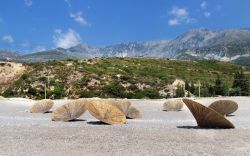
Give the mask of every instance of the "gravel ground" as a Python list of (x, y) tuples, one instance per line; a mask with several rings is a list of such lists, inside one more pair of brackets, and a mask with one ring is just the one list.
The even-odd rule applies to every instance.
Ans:
[[(123, 125), (105, 125), (100, 123), (87, 112), (80, 118), (81, 120), (73, 122), (52, 122), (50, 119), (51, 113), (41, 114), (30, 114), (27, 110), (35, 101), (24, 99), (10, 99), (0, 100), (0, 155), (81, 155), (131, 155), (188, 155), (192, 156), (209, 155), (250, 155), (250, 97), (236, 97), (232, 98), (206, 98), (196, 99), (197, 101), (207, 105), (213, 101), (220, 99), (230, 99), (238, 102), (239, 106), (238, 111), (228, 118), (236, 127), (236, 129), (228, 129), (224, 130), (218, 129), (200, 129), (196, 127), (196, 122), (188, 109), (185, 105), (183, 110), (178, 112), (168, 112), (162, 111), (162, 105), (165, 100), (130, 100), (141, 112), (144, 118), (133, 120), (127, 120), (127, 124)], [(67, 100), (56, 100), (53, 109), (67, 102)]]

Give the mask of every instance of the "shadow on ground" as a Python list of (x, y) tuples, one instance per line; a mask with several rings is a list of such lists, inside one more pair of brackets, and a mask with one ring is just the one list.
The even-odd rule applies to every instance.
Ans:
[(69, 121), (70, 122), (78, 122), (85, 121), (87, 120), (81, 119), (74, 119)]
[(203, 128), (196, 126), (176, 126), (177, 128), (184, 129), (196, 129), (209, 130), (213, 130), (211, 129), (218, 130), (224, 130), (228, 128)]
[(226, 117), (232, 117), (236, 115), (233, 114), (230, 114), (226, 115)]
[(161, 111), (168, 112), (179, 112), (183, 110), (171, 111), (163, 110)]
[(203, 129), (205, 128), (201, 128), (197, 126), (177, 126), (177, 128), (184, 129)]
[(46, 111), (48, 112), (44, 112), (44, 114), (48, 114), (54, 112), (52, 111)]
[(87, 124), (96, 125), (110, 125), (105, 123), (104, 122), (98, 121), (90, 121), (88, 122), (87, 123)]

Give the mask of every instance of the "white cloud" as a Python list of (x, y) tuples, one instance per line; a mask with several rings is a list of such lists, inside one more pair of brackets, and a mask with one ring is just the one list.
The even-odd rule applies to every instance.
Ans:
[(173, 15), (173, 18), (169, 19), (168, 24), (171, 26), (181, 24), (185, 24), (190, 23), (195, 21), (195, 19), (190, 17), (189, 14), (188, 10), (184, 8), (181, 8), (174, 6), (169, 13), (172, 17)]
[(2, 37), (2, 40), (8, 43), (13, 43), (14, 41), (13, 37), (10, 35), (6, 35)]
[(204, 12), (204, 16), (207, 17), (211, 16), (211, 13), (209, 12)]
[[(75, 31), (71, 29), (67, 29), (69, 30), (65, 33), (61, 33), (63, 32), (59, 29), (57, 29), (56, 28), (55, 33), (53, 37), (53, 40), (55, 44), (56, 48), (57, 47), (65, 48), (66, 49), (77, 45), (81, 43), (81, 39), (79, 34)], [(61, 31), (58, 31), (59, 30)]]
[(70, 13), (70, 17), (74, 19), (74, 21), (75, 21), (81, 25), (84, 26), (84, 25), (88, 25), (88, 22), (83, 18), (82, 13), (83, 12), (79, 12), (75, 13)]
[(59, 34), (63, 31), (61, 29), (55, 29), (54, 32)]
[(203, 15), (206, 17), (210, 17), (211, 16), (211, 12), (207, 9), (207, 3), (208, 2), (204, 1), (200, 4), (200, 6), (203, 11)]
[(38, 52), (45, 51), (47, 49), (43, 46), (39, 45), (37, 47), (36, 46), (34, 50), (33, 48), (33, 52)]
[(168, 23), (170, 26), (177, 25), (179, 24), (177, 19), (170, 19), (168, 22)]
[(20, 45), (21, 47), (26, 48), (30, 46), (30, 43), (27, 41), (23, 41)]
[(204, 1), (200, 4), (200, 6), (202, 9), (206, 9), (207, 7), (207, 3), (208, 2)]
[(65, 0), (65, 1), (70, 8), (72, 7), (70, 0)]
[(33, 3), (32, 0), (24, 0), (26, 6), (28, 7), (32, 6)]
[(170, 10), (170, 14), (171, 14), (178, 17), (185, 16), (189, 15), (188, 14), (188, 11), (184, 8), (173, 7), (171, 11)]

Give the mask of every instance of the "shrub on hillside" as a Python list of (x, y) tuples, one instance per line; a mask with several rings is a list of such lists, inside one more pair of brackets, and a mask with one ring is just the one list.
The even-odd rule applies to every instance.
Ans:
[(39, 81), (44, 82), (48, 81), (47, 80), (47, 78), (45, 77), (39, 77)]
[(222, 96), (226, 95), (226, 91), (227, 93), (226, 88), (223, 84), (222, 81), (218, 75), (217, 78), (215, 82), (215, 88), (214, 86), (215, 94), (218, 95), (224, 95)]
[(29, 86), (28, 89), (28, 93), (31, 95), (36, 95), (37, 91), (36, 93), (36, 89), (31, 86)]
[(112, 82), (105, 86), (104, 87), (104, 91), (112, 97), (116, 97), (123, 98), (125, 97), (125, 88), (116, 81), (112, 81)]
[(234, 90), (239, 92), (237, 93), (238, 92), (233, 93), (239, 96), (248, 96), (249, 94), (250, 89), (249, 88), (250, 86), (248, 80), (244, 74), (242, 70), (241, 72), (236, 72), (234, 76), (233, 87)]
[(8, 87), (7, 91), (6, 89), (2, 95), (5, 97), (14, 97), (15, 95), (15, 94), (10, 87), (9, 89)]
[(183, 87), (179, 85), (178, 84), (175, 96), (176, 98), (179, 97), (184, 97), (185, 96), (185, 92)]
[(95, 94), (93, 92), (85, 90), (81, 90), (83, 91), (80, 91), (80, 98), (90, 98), (95, 97)]
[(64, 97), (65, 95), (64, 85), (60, 83), (59, 83), (55, 85), (54, 91), (54, 95), (55, 99), (59, 99)]
[(233, 88), (232, 87), (229, 91), (229, 95), (232, 96), (240, 96), (241, 94), (241, 88), (237, 87)]
[(136, 91), (133, 98), (137, 98), (139, 99), (144, 98), (155, 99), (159, 99), (160, 97), (159, 93), (156, 89), (150, 88), (148, 88), (143, 90), (137, 91)]
[(27, 75), (26, 73), (22, 75), (21, 78), (23, 80), (29, 79), (28, 78), (28, 73)]

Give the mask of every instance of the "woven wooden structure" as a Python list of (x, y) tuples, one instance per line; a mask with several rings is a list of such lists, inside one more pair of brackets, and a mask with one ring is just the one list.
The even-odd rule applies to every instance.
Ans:
[(35, 104), (34, 103), (30, 109), (30, 112), (33, 113), (43, 113), (47, 112), (53, 107), (53, 103), (55, 103), (51, 100), (49, 99), (45, 99), (43, 100), (37, 101)]
[(88, 105), (88, 110), (92, 116), (93, 116), (97, 119), (103, 122), (111, 125), (114, 124), (125, 124), (126, 122), (126, 118), (123, 112), (121, 111), (116, 107), (108, 103), (108, 101), (102, 100), (92, 100)]
[(234, 128), (234, 125), (228, 120), (223, 116), (212, 109), (209, 108), (204, 106), (197, 102), (187, 99), (183, 99), (183, 101), (189, 109), (193, 115), (196, 120), (199, 127), (204, 128)]
[(209, 107), (210, 108), (216, 111), (222, 115), (228, 115), (233, 113), (238, 109), (238, 105), (235, 101), (229, 100), (219, 100), (217, 101), (216, 101), (210, 104)]
[(163, 110), (168, 111), (180, 111), (183, 107), (184, 103), (183, 103), (182, 99), (168, 99), (163, 105)]
[(87, 107), (88, 101), (84, 99), (77, 99), (79, 100), (74, 100), (66, 104), (59, 107), (55, 110), (53, 112), (51, 117), (52, 121), (68, 121), (76, 119), (80, 117), (87, 109)]

